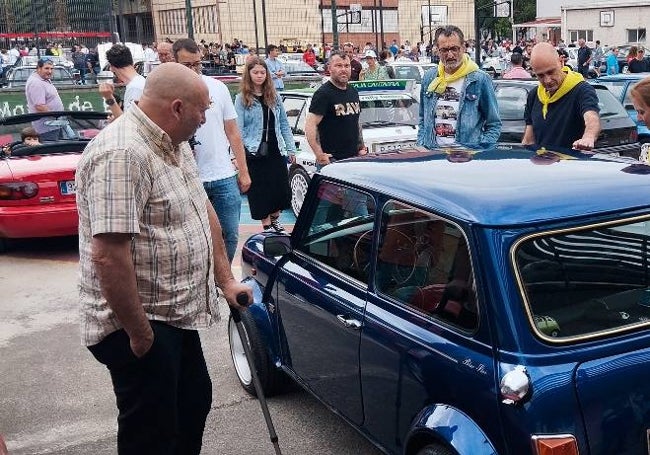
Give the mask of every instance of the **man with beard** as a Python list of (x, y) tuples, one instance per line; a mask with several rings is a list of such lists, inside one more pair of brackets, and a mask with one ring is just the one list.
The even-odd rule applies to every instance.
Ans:
[(317, 164), (320, 168), (335, 160), (366, 154), (367, 152), (364, 144), (360, 122), (360, 102), (357, 90), (348, 84), (351, 74), (351, 67), (350, 58), (346, 52), (336, 51), (330, 55), (328, 63), (330, 74), (330, 80), (324, 84), (314, 93), (306, 120), (305, 133), (309, 144), (315, 155)]
[(525, 128), (522, 144), (527, 145), (535, 144), (547, 148), (556, 146), (581, 150), (589, 150), (593, 148), (601, 128), (599, 114), (598, 98), (595, 89), (585, 81), (581, 74), (564, 67), (554, 47), (548, 43), (538, 43), (533, 49), (531, 55), (531, 65), (539, 81), (538, 88), (529, 92), (525, 113)]
[(418, 144), (429, 149), (446, 145), (457, 144), (472, 146), (487, 146), (497, 142), (501, 129), (501, 122), (491, 78), (488, 74), (480, 70), (465, 52), (465, 45), (463, 32), (457, 26), (449, 25), (435, 31), (435, 42), (440, 60), (439, 65), (427, 71), (422, 80), (419, 117)]
[(213, 326), (219, 319), (216, 284), (222, 290), (228, 303), (237, 308), (237, 295), (244, 292), (251, 302), (251, 289), (236, 280), (231, 271), (218, 219), (203, 189), (188, 140), (205, 121), (211, 102), (208, 89), (199, 75), (177, 63), (165, 63), (148, 76), (141, 99), (90, 142), (80, 160), (76, 176), (79, 226), (81, 324), (82, 342), (110, 372), (119, 412), (117, 442), (118, 454), (200, 453), (205, 422), (211, 407), (212, 389), (198, 331)]

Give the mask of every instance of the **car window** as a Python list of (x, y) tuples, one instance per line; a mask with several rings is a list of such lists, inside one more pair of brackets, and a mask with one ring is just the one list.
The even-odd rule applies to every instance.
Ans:
[(305, 98), (285, 97), (283, 100), (283, 105), (287, 115), (289, 124), (292, 129), (292, 133), (297, 133), (296, 128), (297, 122), (305, 105)]
[(288, 61), (284, 63), (285, 70), (288, 76), (294, 73), (308, 73), (318, 75), (318, 72), (314, 68), (310, 66), (306, 63), (302, 61)]
[(620, 101), (607, 89), (603, 87), (595, 87), (598, 98), (598, 105), (600, 110), (599, 114), (601, 118), (614, 118), (619, 117), (623, 118), (628, 117), (628, 115)]
[(426, 315), (441, 319), (468, 330), (476, 329), (478, 323), (476, 297), (471, 263), (466, 240), (459, 227), (434, 215), (398, 202), (389, 202), (383, 208), (375, 277), (375, 285), (378, 292), (389, 296)]
[(514, 260), (524, 298), (530, 316), (533, 329), (537, 334), (551, 340), (566, 341), (584, 339), (650, 323), (650, 273), (648, 273), (650, 236), (650, 219), (641, 221), (635, 220), (621, 225), (603, 225), (570, 232), (556, 232), (538, 235), (525, 239), (514, 248)]
[(367, 284), (370, 270), (370, 255), (373, 238), (375, 211), (374, 200), (370, 195), (354, 189), (330, 182), (322, 181), (317, 191), (317, 203), (310, 212), (311, 221), (304, 237), (299, 243), (297, 250), (355, 279)]
[(408, 97), (382, 96), (378, 95), (376, 96), (368, 95), (361, 98), (361, 109), (360, 120), (361, 124), (364, 128), (383, 127), (393, 124), (400, 124), (417, 125), (419, 121), (419, 106), (416, 100)]
[(635, 84), (636, 86), (636, 82), (634, 83), (630, 83), (627, 87), (623, 101), (623, 105), (624, 109), (635, 110), (633, 102), (631, 96), (631, 91)]
[(622, 81), (598, 81), (598, 84), (605, 86), (616, 98), (618, 100), (623, 99), (623, 93), (625, 89), (626, 82)]
[(520, 87), (505, 85), (499, 85), (495, 87), (495, 92), (500, 116), (502, 120), (524, 120), (524, 113), (528, 95), (528, 91), (524, 88)]
[(393, 65), (394, 74), (394, 78), (399, 79), (414, 79), (417, 83), (421, 83), (422, 78), (418, 67), (413, 65)]

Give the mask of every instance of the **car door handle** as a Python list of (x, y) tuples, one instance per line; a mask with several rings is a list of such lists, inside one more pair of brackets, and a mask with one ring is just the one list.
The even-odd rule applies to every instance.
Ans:
[(362, 326), (361, 322), (355, 319), (351, 318), (347, 318), (343, 315), (337, 315), (337, 320), (343, 324), (346, 328), (351, 328), (355, 330), (359, 330)]

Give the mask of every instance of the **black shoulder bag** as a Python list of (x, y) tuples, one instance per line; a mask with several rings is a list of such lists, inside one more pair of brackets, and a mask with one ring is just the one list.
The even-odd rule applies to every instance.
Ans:
[(266, 126), (264, 130), (265, 136), (260, 144), (256, 153), (254, 154), (250, 154), (247, 152), (248, 156), (253, 159), (262, 158), (268, 156), (268, 132), (270, 117), (270, 108), (267, 107), (267, 119)]

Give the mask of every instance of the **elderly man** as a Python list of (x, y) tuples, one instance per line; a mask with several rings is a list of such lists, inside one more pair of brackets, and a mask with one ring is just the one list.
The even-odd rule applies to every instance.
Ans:
[(173, 54), (172, 43), (166, 41), (162, 41), (157, 47), (158, 59), (161, 63), (166, 63), (175, 61)]
[(228, 304), (237, 307), (237, 294), (246, 293), (250, 302), (251, 290), (233, 277), (226, 254), (218, 219), (202, 188), (193, 155), (187, 141), (205, 121), (206, 112), (211, 105), (208, 89), (196, 73), (177, 63), (165, 63), (149, 76), (139, 102), (98, 135), (87, 147), (79, 163), (76, 176), (79, 219), (81, 323), (82, 341), (100, 363), (105, 364), (110, 372), (118, 408), (118, 453), (123, 454), (200, 454), (205, 421), (212, 401), (211, 383), (197, 330), (211, 327), (219, 318), (216, 284), (222, 289)]
[[(53, 61), (45, 57), (38, 60), (36, 71), (28, 78), (25, 88), (25, 92), (29, 113), (55, 111), (61, 111), (65, 109), (56, 87), (51, 82), (54, 66)], [(43, 141), (54, 140), (58, 139), (60, 127), (48, 126), (45, 119), (32, 121), (32, 125)]]
[(440, 60), (438, 66), (427, 71), (422, 79), (419, 117), (418, 144), (427, 148), (433, 148), (453, 144), (460, 144), (472, 146), (484, 146), (496, 143), (501, 132), (501, 123), (491, 77), (479, 69), (477, 64), (473, 62), (465, 52), (465, 45), (463, 32), (457, 26), (450, 25), (436, 29), (435, 42)]
[(598, 99), (594, 88), (584, 80), (582, 75), (563, 66), (555, 48), (550, 43), (539, 43), (532, 50), (531, 65), (539, 81), (539, 85), (536, 90), (530, 90), (525, 111), (526, 127), (522, 141), (524, 145), (536, 144), (548, 148), (555, 146), (589, 151), (593, 148), (601, 128), (599, 114)]

